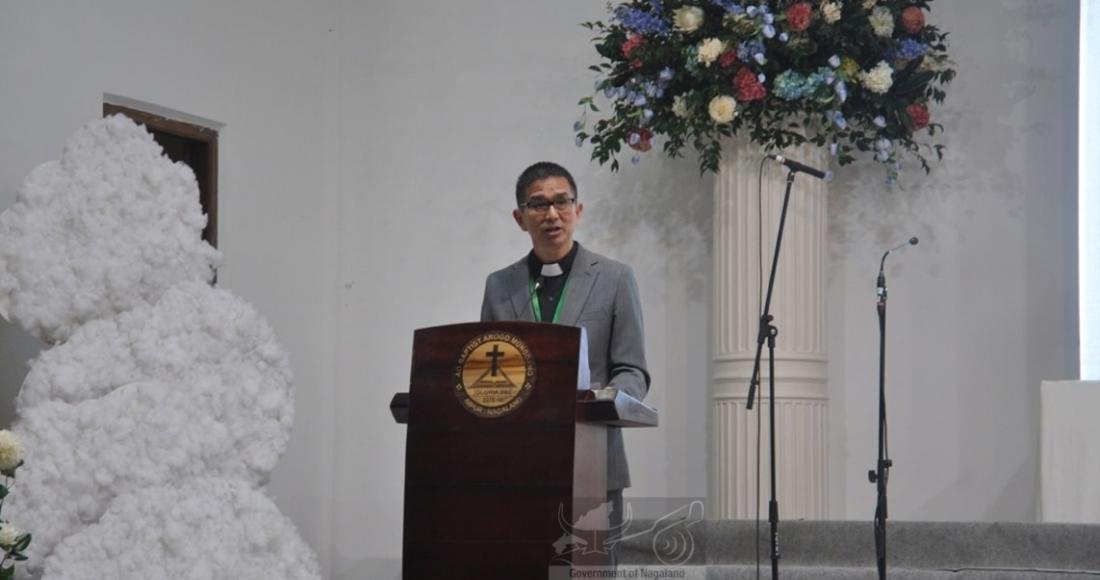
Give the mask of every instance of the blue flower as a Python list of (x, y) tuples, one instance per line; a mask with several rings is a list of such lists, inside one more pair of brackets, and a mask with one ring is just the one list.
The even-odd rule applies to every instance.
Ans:
[(577, 135), (575, 139), (575, 143), (577, 147), (582, 147), (584, 143), (584, 139), (581, 135)]
[(750, 17), (755, 17), (758, 12), (758, 8), (755, 6), (749, 6), (746, 10), (746, 14)]
[(711, 4), (721, 7), (731, 14), (740, 14), (746, 11), (740, 4), (740, 0), (711, 0)]
[(875, 117), (872, 121), (874, 125), (880, 128), (885, 128), (887, 124), (885, 118), (881, 115)]
[(649, 109), (644, 109), (642, 113), (642, 121), (646, 123), (650, 122), (654, 116), (654, 112)]
[(633, 101), (634, 106), (641, 107), (645, 106), (648, 102), (645, 96), (639, 93)]
[(781, 98), (788, 101), (796, 100), (803, 97), (807, 91), (807, 81), (806, 77), (792, 70), (787, 70), (776, 77), (774, 83), (774, 93)]
[(834, 86), (834, 90), (840, 103), (844, 103), (847, 99), (848, 94), (845, 81), (841, 80), (836, 82)]
[(776, 31), (773, 25), (769, 24), (765, 24), (762, 28), (762, 33), (765, 38), (771, 39), (776, 35)]
[(834, 73), (826, 67), (820, 67), (818, 70), (810, 74), (807, 78), (807, 92), (817, 89), (820, 85), (831, 85), (835, 79)]
[(832, 156), (836, 156), (838, 152), (838, 142), (834, 141), (830, 143), (829, 148), (830, 153)]
[(885, 162), (889, 160), (890, 156), (890, 152), (887, 150), (879, 150), (876, 155), (876, 159), (881, 162)]
[(834, 54), (828, 60), (828, 64), (833, 68), (837, 68), (841, 65), (841, 60), (839, 56)]
[(911, 60), (921, 56), (926, 53), (928, 49), (927, 45), (921, 43), (911, 38), (905, 38), (896, 42), (894, 47), (889, 56), (895, 60)]
[(839, 129), (843, 130), (847, 128), (847, 123), (841, 111), (835, 110), (831, 110), (826, 113), (827, 118)]
[(665, 34), (669, 32), (669, 24), (664, 21), (662, 11), (658, 10), (659, 2), (650, 5), (650, 10), (643, 10), (625, 5), (621, 5), (614, 10), (613, 17), (626, 29), (641, 34), (648, 34), (652, 35)]
[(763, 43), (758, 40), (740, 42), (737, 49), (737, 59), (746, 63), (755, 58), (756, 54), (763, 55), (765, 52), (765, 48)]
[(758, 64), (762, 66), (766, 64), (766, 59), (763, 52), (758, 52), (753, 55), (753, 60)]
[(574, 123), (573, 128), (574, 131), (577, 132), (581, 131), (584, 127), (584, 122), (581, 120), (579, 120)]
[(640, 142), (641, 138), (638, 132), (630, 132), (628, 139), (628, 144), (632, 146), (636, 145)]
[(639, 164), (641, 159), (640, 155), (636, 154), (634, 155), (633, 155), (631, 159), (631, 163), (634, 165), (638, 165)]
[(784, 43), (785, 43), (789, 40), (789, 36), (787, 32), (783, 32), (779, 34), (779, 40)]
[(603, 93), (606, 98), (610, 99), (616, 95), (616, 87), (609, 84), (603, 87)]
[(763, 22), (770, 25), (774, 23), (774, 17), (772, 14), (768, 14), (766, 13), (763, 18)]
[(660, 71), (658, 79), (662, 82), (668, 82), (672, 80), (675, 75), (674, 71), (669, 67), (665, 67)]

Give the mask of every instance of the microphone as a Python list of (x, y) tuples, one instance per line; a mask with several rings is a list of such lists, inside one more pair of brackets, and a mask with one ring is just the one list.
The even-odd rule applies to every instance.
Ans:
[(915, 246), (919, 243), (919, 239), (914, 236), (902, 243), (890, 249), (885, 252), (880, 263), (880, 272), (882, 271), (886, 257), (892, 253), (905, 249), (911, 246)]
[(535, 280), (532, 286), (532, 289), (526, 302), (525, 309), (530, 309), (534, 298), (539, 289), (541, 288), (544, 282), (544, 276), (539, 275)]
[(884, 267), (885, 259), (892, 253), (903, 250), (911, 246), (915, 246), (919, 243), (919, 239), (914, 236), (902, 243), (888, 250), (884, 253), (880, 262), (880, 268), (877, 280), (877, 293), (880, 303), (886, 300), (887, 293), (885, 284)]
[(785, 166), (793, 172), (798, 172), (805, 173), (814, 177), (825, 180), (831, 180), (832, 176), (832, 171), (823, 171), (787, 158), (779, 153), (772, 155), (766, 155), (766, 158), (781, 164)]

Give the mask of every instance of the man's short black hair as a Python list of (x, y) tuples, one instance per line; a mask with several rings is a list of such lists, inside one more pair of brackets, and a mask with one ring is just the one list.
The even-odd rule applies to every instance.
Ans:
[(555, 177), (560, 177), (566, 179), (574, 196), (577, 197), (577, 189), (575, 181), (569, 171), (560, 165), (552, 162), (544, 161), (531, 165), (522, 172), (516, 183), (515, 193), (517, 208), (526, 202), (526, 191), (533, 184), (544, 179)]

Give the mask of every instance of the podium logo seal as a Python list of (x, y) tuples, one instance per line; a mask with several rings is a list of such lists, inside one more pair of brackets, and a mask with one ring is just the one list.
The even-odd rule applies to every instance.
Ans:
[(455, 374), (455, 394), (464, 408), (476, 416), (484, 418), (497, 418), (512, 412), (525, 402), (532, 392), (536, 369), (534, 359), (528, 346), (515, 335), (501, 332), (492, 332), (478, 336), (466, 344), (462, 350)]

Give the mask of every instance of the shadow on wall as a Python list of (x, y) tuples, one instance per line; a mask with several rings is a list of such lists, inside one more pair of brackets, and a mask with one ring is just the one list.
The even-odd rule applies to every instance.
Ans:
[[(992, 44), (984, 34), (955, 36), (951, 39), (952, 54), (962, 55), (956, 66), (960, 74), (949, 88), (946, 103), (933, 109), (934, 121), (949, 129), (935, 138), (947, 147), (941, 162), (930, 149), (923, 153), (930, 158), (931, 174), (927, 176), (916, 160), (906, 160), (898, 184), (886, 186), (884, 169), (872, 161), (839, 169), (829, 192), (830, 261), (836, 263), (858, 245), (887, 248), (914, 234), (934, 249), (940, 236), (952, 236), (956, 242), (967, 242), (967, 232), (984, 200), (995, 200), (1010, 218), (1023, 219), (1027, 178), (1035, 168), (1035, 160), (1051, 155), (1044, 152), (1056, 127), (1063, 124), (1060, 118), (1050, 119), (1035, 109), (1056, 109), (1058, 104), (1043, 104), (1043, 89), (1065, 84), (1064, 76), (1038, 65), (1034, 49), (1043, 38), (1042, 26), (1063, 21), (1072, 7), (1070, 3), (1015, 2), (1002, 4), (997, 22), (1016, 25), (998, 28), (1000, 39)], [(1006, 70), (1004, 64), (991, 68), (982, 60), (991, 49), (1016, 72), (1011, 78), (984, 78)], [(937, 262), (930, 259), (928, 275), (939, 277)]]
[[(628, 161), (617, 174), (592, 162), (578, 174), (580, 196), (585, 205), (584, 221), (576, 237), (596, 251), (631, 265), (640, 280), (681, 280), (689, 301), (707, 303), (709, 299), (707, 282), (710, 268), (713, 196), (713, 176), (700, 177), (692, 159), (667, 160), (654, 150), (647, 155), (639, 166), (631, 166)], [(656, 296), (662, 300), (668, 296)]]

